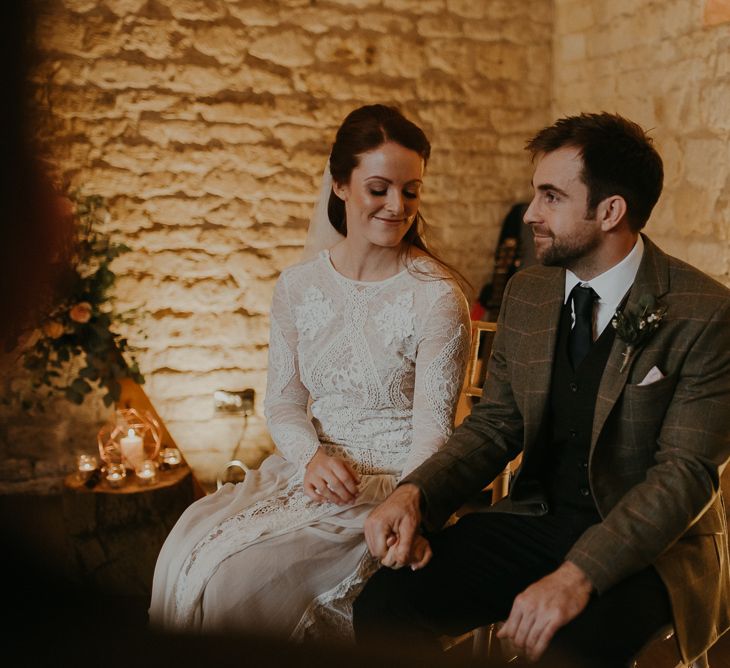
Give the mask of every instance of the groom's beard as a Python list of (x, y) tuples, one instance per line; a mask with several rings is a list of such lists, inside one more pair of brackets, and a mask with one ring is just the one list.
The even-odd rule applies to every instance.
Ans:
[(536, 242), (535, 247), (536, 259), (545, 266), (557, 266), (572, 270), (577, 266), (601, 244), (603, 238), (599, 229), (587, 225), (580, 234), (567, 235), (559, 237), (550, 231), (549, 236), (551, 243), (540, 245)]

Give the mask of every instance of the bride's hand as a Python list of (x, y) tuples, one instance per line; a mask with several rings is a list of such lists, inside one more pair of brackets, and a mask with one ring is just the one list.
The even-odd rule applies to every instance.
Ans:
[(386, 556), (381, 561), (382, 565), (396, 570), (405, 565), (409, 566), (414, 571), (423, 568), (431, 559), (433, 555), (429, 541), (425, 537), (420, 534), (415, 534), (413, 538), (407, 560), (403, 562), (399, 560), (397, 546), (397, 538), (392, 534), (386, 542), (388, 549)]
[(311, 498), (320, 503), (326, 500), (341, 505), (352, 503), (356, 498), (360, 479), (349, 463), (339, 458), (328, 456), (323, 449), (319, 448), (317, 452), (306, 466), (304, 478), (304, 491)]

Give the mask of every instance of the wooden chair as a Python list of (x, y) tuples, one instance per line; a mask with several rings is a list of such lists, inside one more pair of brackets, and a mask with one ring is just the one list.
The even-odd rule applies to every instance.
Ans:
[[(496, 322), (476, 321), (472, 323), (472, 341), (463, 395), (469, 409), (480, 400), (487, 373), (487, 369), (494, 337), (497, 330)], [(484, 505), (492, 505), (507, 496), (512, 476), (518, 460), (506, 467), (483, 491), (483, 497), (467, 504), (456, 514), (461, 515), (482, 510)], [(495, 656), (497, 623), (473, 629), (466, 637), (472, 637), (472, 656), (486, 658), (487, 662)], [(462, 413), (462, 419), (467, 415)]]
[[(471, 327), (472, 339), (464, 386), (457, 405), (455, 423), (457, 427), (469, 413), (474, 404), (481, 398), (487, 373), (487, 369), (494, 337), (497, 329), (497, 324), (493, 322), (481, 321), (473, 321)], [(483, 492), (484, 496), (488, 498), (491, 493), (491, 503), (495, 503), (507, 495), (512, 474), (518, 461), (517, 459), (501, 473)], [(464, 508), (456, 514), (460, 516), (471, 509), (474, 504), (466, 504)], [(477, 507), (481, 504), (481, 500), (476, 500)]]
[(707, 653), (705, 653), (689, 664), (685, 664), (682, 660), (674, 636), (675, 632), (672, 625), (669, 625), (653, 636), (630, 662), (628, 668), (710, 668)]
[[(674, 628), (669, 625), (647, 642), (643, 648), (639, 651), (630, 664), (629, 668), (709, 668), (708, 654), (705, 653), (689, 664), (684, 664), (681, 659), (674, 635)], [(721, 490), (725, 502), (726, 521), (730, 523), (727, 500), (730, 496), (730, 476), (726, 469), (721, 476), (720, 482)]]
[[(482, 396), (493, 341), (497, 328), (496, 323), (485, 321), (473, 321), (471, 327), (472, 339), (464, 386), (457, 407), (455, 422), (457, 427), (469, 413)], [(486, 507), (495, 503), (507, 495), (513, 471), (513, 465), (509, 465), (481, 493), (477, 498), (465, 504), (454, 515), (454, 520), (471, 512), (478, 512)], [(475, 629), (455, 638), (447, 637), (442, 638), (442, 647), (448, 651), (467, 641), (473, 642), (471, 652), (474, 657), (488, 658), (494, 655), (493, 645), (495, 640), (496, 626), (494, 624)]]
[[(639, 651), (630, 664), (629, 668), (709, 668), (708, 653), (703, 654), (690, 664), (684, 664), (681, 659), (674, 635), (674, 628), (669, 625), (647, 642), (643, 648)], [(720, 481), (722, 494), (725, 501), (730, 497), (730, 474), (724, 471)], [(730, 524), (730, 516), (727, 503), (725, 503), (726, 519)]]

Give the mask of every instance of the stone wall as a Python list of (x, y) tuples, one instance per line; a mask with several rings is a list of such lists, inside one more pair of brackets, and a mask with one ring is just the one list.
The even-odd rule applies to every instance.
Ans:
[(665, 164), (665, 190), (647, 227), (647, 233), (668, 252), (697, 266), (730, 286), (730, 31), (730, 4), (723, 0), (664, 0), (660, 2), (645, 0), (555, 0), (555, 32), (553, 62), (552, 109), (554, 117), (581, 111), (615, 110), (651, 130)]
[[(257, 400), (239, 455), (253, 464), (270, 445), (261, 420), (266, 368), (269, 299), (279, 271), (299, 258), (311, 205), (335, 129), (347, 112), (360, 104), (378, 101), (396, 104), (427, 131), (434, 146), (422, 210), (435, 229), (443, 256), (457, 264), (478, 290), (491, 272), (491, 259), (500, 223), (512, 203), (527, 196), (530, 168), (522, 149), (525, 138), (549, 120), (552, 2), (539, 0), (45, 0), (39, 24), (40, 62), (35, 75), (38, 103), (45, 115), (41, 132), (62, 182), (107, 197), (111, 214), (110, 231), (134, 250), (117, 261), (119, 307), (140, 308), (146, 313), (129, 333), (148, 381), (146, 390), (201, 479), (210, 481), (231, 456), (242, 433), (242, 419), (213, 415), (213, 390), (254, 388)], [(107, 416), (95, 398), (85, 410), (55, 403), (42, 418), (5, 414), (0, 417), (0, 492), (57, 485), (75, 450), (94, 449), (93, 429)]]

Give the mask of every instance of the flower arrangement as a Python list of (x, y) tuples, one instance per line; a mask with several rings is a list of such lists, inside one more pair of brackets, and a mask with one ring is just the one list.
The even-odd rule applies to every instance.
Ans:
[(620, 339), (626, 343), (626, 348), (623, 354), (623, 360), (620, 369), (620, 374), (624, 371), (636, 350), (644, 345), (658, 328), (667, 310), (666, 306), (658, 305), (656, 299), (653, 295), (645, 294), (638, 299), (638, 311), (617, 310), (612, 319), (611, 323)]
[(31, 375), (32, 399), (16, 393), (14, 398), (19, 399), (25, 409), (36, 407), (43, 410), (42, 399), (56, 391), (75, 404), (81, 404), (96, 384), (99, 389), (104, 390), (103, 401), (107, 407), (119, 399), (121, 388), (119, 380), (129, 377), (141, 384), (145, 381), (136, 362), (129, 353), (127, 340), (114, 330), (114, 324), (131, 322), (131, 313), (121, 315), (115, 311), (110, 300), (110, 293), (116, 278), (110, 267), (113, 260), (130, 249), (123, 244), (113, 242), (99, 229), (108, 217), (103, 198), (97, 195), (83, 196), (76, 192), (69, 194), (74, 207), (75, 236), (72, 259), (59, 288), (59, 297), (48, 306), (40, 327), (22, 353), (23, 365)]

